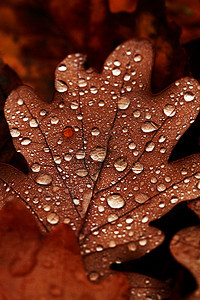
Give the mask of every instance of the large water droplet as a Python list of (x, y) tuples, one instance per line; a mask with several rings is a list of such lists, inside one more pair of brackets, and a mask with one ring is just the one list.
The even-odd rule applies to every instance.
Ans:
[(140, 193), (135, 196), (135, 201), (139, 203), (143, 203), (147, 201), (149, 198), (149, 196), (143, 193)]
[(72, 159), (72, 155), (68, 153), (64, 155), (64, 159), (67, 161), (70, 161)]
[(124, 96), (123, 96), (119, 98), (118, 103), (118, 108), (122, 110), (124, 110), (128, 108), (130, 104), (130, 99), (128, 97)]
[(193, 101), (195, 96), (194, 95), (192, 92), (189, 91), (185, 93), (184, 96), (184, 100), (188, 102), (191, 101)]
[(133, 142), (131, 142), (128, 147), (130, 148), (128, 149), (135, 149), (136, 148), (136, 144)]
[(117, 171), (121, 172), (125, 170), (128, 164), (127, 161), (127, 159), (123, 157), (119, 157), (121, 158), (117, 158), (115, 161), (114, 166), (115, 167)]
[(41, 167), (40, 168), (40, 164), (36, 163), (35, 163), (31, 166), (31, 170), (34, 172), (39, 172)]
[(52, 179), (51, 175), (47, 174), (40, 174), (42, 175), (38, 175), (35, 180), (38, 184), (43, 185), (50, 185), (52, 183)]
[(19, 137), (21, 133), (20, 132), (17, 128), (12, 128), (10, 131), (11, 136), (14, 137)]
[(166, 106), (165, 104), (164, 110), (163, 108), (164, 113), (166, 116), (170, 116), (171, 117), (175, 115), (176, 111), (174, 105), (167, 104)]
[(36, 119), (31, 119), (29, 123), (30, 125), (30, 127), (34, 128), (38, 127), (38, 124)]
[(158, 127), (155, 123), (148, 121), (147, 121), (143, 123), (141, 127), (142, 131), (146, 133), (152, 132), (158, 129)]
[(102, 147), (98, 146), (96, 147), (95, 147), (91, 150), (90, 155), (90, 156), (94, 161), (103, 162), (106, 156), (106, 149)]
[(29, 138), (25, 138), (21, 141), (21, 145), (26, 146), (30, 144), (31, 144), (31, 140)]
[(58, 223), (59, 221), (59, 216), (55, 213), (51, 213), (47, 216), (47, 220), (50, 224), (54, 225)]
[(139, 174), (143, 171), (144, 167), (143, 166), (140, 162), (135, 162), (137, 163), (133, 164), (132, 170), (135, 174)]
[(67, 84), (63, 81), (57, 80), (56, 85), (56, 89), (57, 91), (62, 93), (67, 91), (68, 89), (68, 88)]
[(75, 155), (77, 159), (84, 159), (85, 158), (85, 154), (84, 150), (80, 149), (80, 151), (79, 149)]
[(58, 70), (62, 72), (66, 71), (67, 69), (66, 65), (62, 64), (58, 66)]
[(24, 102), (23, 101), (20, 97), (17, 102), (19, 106), (20, 104), (20, 106), (23, 105)]
[(134, 57), (134, 61), (137, 62), (141, 62), (143, 58), (140, 54), (136, 54)]
[(77, 101), (72, 101), (70, 107), (72, 107), (70, 108), (74, 110), (78, 109), (79, 105)]
[(119, 217), (115, 214), (111, 214), (109, 215), (107, 220), (109, 221), (107, 222), (113, 222), (117, 220), (118, 218)]
[(79, 79), (78, 82), (78, 86), (82, 88), (82, 87), (86, 87), (87, 85), (87, 81), (84, 79)]
[(91, 134), (94, 136), (96, 136), (100, 134), (100, 130), (96, 127), (92, 128)]
[(58, 124), (59, 120), (57, 116), (53, 116), (51, 119), (51, 124), (56, 125), (54, 124)]
[(83, 177), (87, 176), (88, 172), (86, 169), (78, 169), (75, 171), (76, 175), (77, 175), (81, 177)]
[(73, 136), (74, 132), (74, 130), (72, 126), (68, 126), (63, 129), (63, 133), (65, 138), (71, 138)]
[(146, 145), (145, 151), (146, 150), (148, 152), (154, 151), (153, 150), (155, 147), (155, 143), (153, 142), (148, 142)]
[(125, 201), (124, 200), (120, 194), (111, 194), (113, 195), (109, 195), (107, 198), (107, 201), (108, 205), (112, 208), (120, 209), (121, 208), (125, 205)]
[(119, 76), (121, 74), (121, 70), (118, 68), (113, 68), (112, 73), (114, 76)]

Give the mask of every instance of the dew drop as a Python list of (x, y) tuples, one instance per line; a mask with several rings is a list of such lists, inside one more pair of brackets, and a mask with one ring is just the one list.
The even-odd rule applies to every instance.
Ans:
[(143, 123), (141, 127), (142, 131), (146, 133), (152, 132), (158, 129), (158, 127), (155, 123), (148, 121), (147, 121)]
[(136, 110), (134, 111), (133, 112), (133, 116), (136, 118), (140, 117), (141, 113), (140, 110)]
[(21, 145), (26, 146), (30, 144), (31, 144), (31, 140), (29, 138), (25, 138), (21, 141)]
[(112, 208), (120, 209), (121, 208), (125, 205), (125, 201), (124, 200), (120, 194), (111, 194), (113, 195), (109, 195), (107, 198), (107, 201), (108, 205)]
[(74, 110), (78, 109), (79, 105), (77, 101), (72, 101), (70, 107), (72, 107), (70, 108)]
[(119, 68), (116, 68), (112, 69), (112, 74), (115, 76), (119, 76), (121, 74), (121, 70)]
[(124, 96), (123, 96), (119, 98), (118, 103), (118, 108), (122, 110), (124, 110), (128, 108), (130, 104), (130, 99), (128, 97)]
[(110, 214), (108, 217), (108, 222), (113, 222), (117, 220), (118, 218), (119, 217), (115, 214)]
[(54, 124), (52, 125), (58, 124), (59, 120), (56, 116), (53, 116), (51, 119), (51, 124)]
[(18, 99), (17, 103), (19, 104), (17, 105), (21, 105), (20, 106), (24, 104), (22, 103), (24, 103), (22, 99)]
[(36, 163), (35, 163), (31, 166), (31, 170), (34, 172), (39, 172), (41, 167), (40, 168), (40, 164)]
[(145, 151), (146, 150), (148, 152), (154, 151), (153, 150), (155, 147), (155, 143), (153, 142), (148, 142), (146, 145)]
[(63, 133), (65, 138), (71, 138), (73, 136), (74, 132), (74, 130), (72, 126), (68, 126), (63, 129)]
[(128, 245), (129, 252), (130, 251), (136, 251), (137, 247), (135, 243), (134, 242), (130, 242)]
[(85, 158), (85, 154), (84, 150), (80, 149), (81, 150), (78, 150), (76, 154), (75, 153), (76, 158), (80, 160), (80, 159), (84, 159)]
[(78, 86), (82, 88), (82, 87), (86, 87), (87, 85), (87, 81), (84, 79), (79, 79), (78, 82)]
[(59, 64), (58, 70), (62, 72), (66, 71), (67, 69), (66, 65), (62, 64), (60, 66)]
[(165, 115), (168, 116), (173, 117), (175, 114), (176, 113), (174, 105), (167, 104), (167, 106), (166, 104), (163, 110)]
[(184, 96), (184, 100), (188, 102), (194, 100), (194, 96), (195, 97), (193, 93), (189, 91), (185, 93)]
[(135, 201), (139, 203), (143, 203), (147, 201), (149, 198), (149, 196), (143, 193), (139, 193), (141, 194), (137, 194), (135, 197)]
[(158, 141), (161, 143), (163, 143), (166, 139), (167, 138), (163, 135), (160, 136)]
[(97, 94), (98, 91), (96, 87), (94, 86), (93, 85), (90, 89), (90, 92), (93, 94)]
[(55, 157), (54, 155), (54, 160), (56, 164), (61, 164), (61, 157), (57, 155)]
[(83, 177), (87, 176), (88, 172), (86, 169), (77, 169), (75, 172), (75, 174), (81, 177)]
[(130, 79), (130, 74), (125, 74), (124, 77), (124, 81), (129, 81)]
[(102, 107), (106, 104), (105, 103), (103, 100), (100, 100), (98, 103), (99, 106)]
[(140, 162), (136, 162), (134, 165), (133, 163), (132, 170), (135, 174), (139, 174), (143, 171), (144, 167), (143, 166)]
[(51, 213), (47, 216), (47, 220), (50, 224), (54, 225), (58, 223), (59, 221), (59, 216), (55, 213)]
[(46, 113), (46, 109), (45, 111), (44, 109), (40, 111), (40, 115), (43, 116), (45, 116), (47, 112)]
[(62, 93), (67, 91), (68, 89), (68, 88), (67, 84), (63, 81), (58, 80), (56, 83), (56, 89), (57, 91)]
[(67, 161), (70, 161), (72, 159), (72, 155), (68, 153), (64, 155), (64, 159)]
[(149, 219), (148, 216), (144, 216), (142, 219), (142, 223), (147, 223)]
[(141, 62), (143, 58), (140, 54), (136, 54), (134, 57), (134, 61), (137, 62)]
[(164, 184), (160, 184), (157, 186), (157, 190), (160, 192), (164, 192), (162, 191), (166, 190), (166, 186)]
[(145, 246), (147, 243), (147, 239), (142, 239), (140, 240), (139, 241), (139, 245), (141, 246)]
[(91, 134), (94, 136), (96, 136), (100, 134), (100, 130), (96, 127), (92, 128)]
[(135, 149), (136, 148), (136, 144), (133, 142), (131, 142), (128, 147), (130, 148), (128, 149)]
[(128, 165), (127, 160), (126, 158), (121, 157), (117, 159), (116, 159), (114, 164), (114, 168), (115, 167), (117, 171), (121, 172), (125, 170), (127, 166)]
[(12, 128), (10, 131), (11, 136), (14, 137), (19, 137), (21, 133), (20, 132), (17, 128)]
[(52, 177), (48, 174), (40, 174), (42, 175), (38, 175), (35, 180), (38, 184), (43, 185), (50, 185), (52, 182)]
[(198, 182), (197, 185), (196, 185), (199, 190), (200, 188), (200, 182)]
[(173, 196), (170, 201), (172, 204), (173, 204), (178, 202), (178, 198), (174, 196)]
[(98, 273), (94, 271), (92, 271), (88, 276), (91, 281), (97, 281), (99, 278), (99, 273)]
[(31, 119), (29, 123), (30, 125), (30, 127), (34, 128), (38, 127), (38, 123), (37, 123), (36, 119)]
[(90, 155), (90, 156), (92, 159), (92, 160), (100, 162), (103, 162), (106, 156), (106, 149), (102, 147), (98, 146), (96, 147), (95, 147), (91, 150)]

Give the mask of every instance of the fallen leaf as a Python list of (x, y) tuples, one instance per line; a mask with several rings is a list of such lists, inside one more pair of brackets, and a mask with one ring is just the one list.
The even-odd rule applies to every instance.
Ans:
[(195, 226), (193, 227), (185, 228), (179, 231), (173, 238), (170, 245), (170, 249), (172, 254), (175, 258), (175, 259), (189, 270), (194, 276), (196, 280), (198, 287), (196, 291), (190, 295), (183, 299), (192, 300), (196, 300), (200, 298), (200, 243), (200, 226)]
[(176, 82), (160, 94), (152, 95), (150, 85), (153, 52), (148, 41), (129, 41), (117, 48), (107, 59), (101, 74), (83, 68), (85, 57), (79, 54), (71, 55), (61, 62), (56, 71), (55, 84), (57, 91), (51, 105), (41, 101), (31, 88), (24, 86), (12, 92), (6, 102), (5, 113), (16, 150), (23, 154), (30, 168), (28, 176), (7, 165), (0, 165), (0, 175), (2, 186), (1, 200), (2, 206), (9, 195), (15, 194), (30, 207), (43, 227), (48, 230), (60, 223), (70, 224), (79, 238), (80, 245), (86, 268), (89, 274), (96, 272), (97, 281), (110, 272), (109, 266), (116, 261), (122, 261), (140, 257), (160, 244), (164, 237), (161, 231), (148, 225), (151, 221), (161, 217), (181, 201), (193, 199), (199, 196), (199, 154), (169, 163), (168, 159), (172, 150), (181, 136), (195, 119), (199, 111), (199, 82), (190, 78), (184, 78)]
[(54, 228), (51, 233), (45, 236), (40, 231), (33, 216), (21, 202), (13, 201), (6, 204), (0, 212), (0, 264), (1, 268), (0, 277), (0, 295), (1, 299), (17, 300), (26, 299), (68, 299), (66, 300), (75, 299), (87, 299), (96, 300), (101, 299), (116, 300), (114, 299), (122, 300), (129, 299), (129, 284), (127, 279), (123, 274), (112, 275), (99, 284), (94, 284), (89, 281), (84, 270), (83, 264), (77, 240), (70, 226), (61, 224)]

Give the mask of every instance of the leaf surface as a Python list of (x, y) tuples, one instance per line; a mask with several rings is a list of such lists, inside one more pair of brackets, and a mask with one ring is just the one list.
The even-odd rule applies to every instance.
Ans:
[(95, 300), (104, 299), (116, 299), (121, 300), (129, 299), (129, 284), (127, 278), (121, 274), (109, 276), (107, 279), (99, 284), (94, 284), (89, 281), (85, 272), (77, 240), (72, 230), (69, 225), (61, 224), (54, 228), (51, 233), (45, 236), (39, 230), (34, 218), (24, 205), (17, 201), (12, 202), (8, 202), (0, 212), (0, 263), (1, 267), (0, 282), (0, 295), (1, 299), (17, 300), (26, 299), (60, 299), (58, 300), (87, 299)]
[(31, 88), (24, 86), (12, 92), (6, 103), (5, 113), (16, 149), (24, 155), (30, 168), (28, 176), (11, 167), (2, 165), (0, 169), (0, 176), (2, 184), (1, 202), (14, 193), (31, 209), (46, 230), (51, 229), (56, 223), (69, 223), (79, 238), (81, 250), (88, 272), (98, 272), (98, 280), (109, 272), (109, 265), (116, 261), (138, 258), (157, 246), (163, 241), (162, 231), (149, 226), (149, 222), (161, 217), (179, 202), (196, 198), (199, 194), (199, 154), (169, 164), (168, 160), (172, 150), (181, 136), (195, 119), (199, 110), (199, 83), (190, 77), (181, 79), (159, 94), (153, 95), (150, 88), (153, 51), (148, 41), (132, 41), (120, 45), (107, 59), (101, 74), (95, 72), (91, 69), (85, 70), (83, 66), (86, 57), (78, 54), (68, 56), (56, 69), (55, 78), (56, 91), (53, 103), (49, 104), (42, 101)]
[(191, 300), (195, 300), (200, 298), (200, 243), (200, 226), (195, 226), (193, 227), (185, 228), (179, 231), (173, 238), (171, 242), (170, 249), (172, 254), (175, 258), (175, 259), (189, 270), (194, 276), (196, 280), (197, 284), (197, 288), (195, 292), (183, 299)]

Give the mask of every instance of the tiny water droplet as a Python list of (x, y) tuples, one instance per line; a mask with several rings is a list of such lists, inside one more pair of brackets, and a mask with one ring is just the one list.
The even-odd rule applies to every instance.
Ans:
[(130, 104), (130, 99), (128, 97), (124, 96), (123, 96), (119, 98), (118, 101), (118, 108), (122, 110), (124, 110), (128, 108)]
[(160, 136), (158, 141), (161, 143), (163, 143), (166, 139), (167, 138), (163, 135)]
[(115, 167), (117, 171), (121, 172), (125, 170), (128, 164), (127, 161), (127, 159), (123, 157), (121, 157), (117, 159), (116, 160), (114, 164), (114, 168)]
[(46, 109), (45, 111), (44, 109), (40, 111), (40, 115), (43, 116), (45, 116), (47, 112), (46, 113)]
[(97, 94), (98, 91), (96, 87), (94, 86), (93, 85), (90, 89), (90, 92), (93, 94)]
[(113, 195), (109, 195), (107, 198), (107, 201), (108, 205), (112, 208), (120, 209), (121, 208), (125, 205), (125, 201), (124, 200), (120, 194), (111, 194)]

